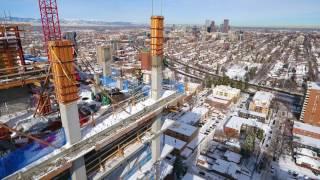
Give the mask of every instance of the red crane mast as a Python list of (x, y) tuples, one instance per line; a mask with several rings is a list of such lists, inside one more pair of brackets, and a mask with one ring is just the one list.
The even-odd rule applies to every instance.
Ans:
[(42, 27), (43, 32), (44, 36), (44, 41), (46, 50), (47, 52), (47, 47), (48, 41), (61, 39), (61, 32), (59, 20), (58, 11), (56, 0), (39, 0), (39, 5), (41, 17)]

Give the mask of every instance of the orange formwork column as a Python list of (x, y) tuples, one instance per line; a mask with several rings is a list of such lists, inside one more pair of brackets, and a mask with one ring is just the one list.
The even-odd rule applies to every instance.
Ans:
[(79, 97), (78, 92), (79, 91), (77, 85), (75, 68), (74, 67), (74, 61), (72, 52), (73, 52), (72, 48), (73, 46), (72, 42), (67, 40), (58, 40), (56, 41), (49, 41), (48, 45), (49, 51), (49, 55), (51, 59), (52, 67), (52, 71), (54, 82), (56, 97), (59, 103), (63, 103), (65, 104), (76, 101)]
[(164, 27), (164, 17), (162, 16), (152, 16), (151, 19), (151, 56), (162, 56), (163, 54), (163, 49), (164, 37), (163, 33)]

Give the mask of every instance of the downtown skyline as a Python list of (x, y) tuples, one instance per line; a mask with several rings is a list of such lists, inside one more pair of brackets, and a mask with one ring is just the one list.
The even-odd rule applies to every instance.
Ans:
[[(222, 23), (224, 19), (230, 19), (231, 25), (236, 26), (255, 26), (288, 27), (292, 26), (297, 27), (320, 27), (320, 1), (312, 0), (302, 1), (304, 0), (284, 0), (280, 1), (272, 0), (245, 0), (241, 1), (233, 0), (227, 0), (222, 2), (217, 0), (204, 0), (200, 1), (192, 0), (177, 0), (173, 1), (165, 0), (161, 1), (154, 0), (153, 14), (159, 14), (165, 16), (167, 24), (204, 24), (206, 19), (213, 20), (218, 24)], [(122, 21), (143, 24), (147, 24), (152, 13), (152, 0), (136, 0), (132, 1), (124, 0), (111, 0), (107, 1), (97, 0), (88, 1), (84, 0), (68, 1), (57, 0), (59, 11), (59, 15), (61, 19), (72, 20), (96, 20), (109, 22)], [(40, 18), (37, 0), (2, 0), (2, 5), (0, 8), (0, 16), (3, 17), (5, 12), (13, 17)]]

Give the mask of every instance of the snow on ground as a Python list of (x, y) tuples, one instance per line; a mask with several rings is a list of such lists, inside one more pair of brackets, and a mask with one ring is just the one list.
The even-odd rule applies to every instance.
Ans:
[[(131, 108), (130, 106), (126, 107), (125, 108), (126, 112), (123, 110), (117, 113), (107, 115), (107, 117), (103, 116), (101, 117), (96, 117), (101, 115), (99, 114), (98, 114), (93, 118), (97, 119), (98, 124), (97, 122), (96, 126), (92, 127), (93, 126), (88, 126), (82, 129), (82, 139), (86, 139), (116, 124), (127, 118), (132, 115), (137, 113), (143, 110), (144, 108), (156, 103), (157, 102), (150, 98), (146, 100), (138, 103), (134, 106)], [(175, 93), (175, 91), (168, 90), (164, 92), (162, 96), (159, 100), (160, 100), (169, 96)], [(131, 112), (131, 114), (127, 113), (128, 112)]]
[(189, 173), (185, 174), (185, 176), (181, 179), (184, 180), (204, 180), (206, 179), (202, 178), (199, 176)]
[(303, 176), (304, 175), (308, 176), (309, 178), (320, 179), (320, 176), (315, 176), (312, 172), (312, 171), (306, 168), (301, 167), (296, 165), (295, 163), (290, 156), (282, 156), (279, 160), (279, 162), (278, 163), (272, 162), (272, 166), (277, 170), (277, 176), (281, 179), (289, 179), (290, 177), (293, 178), (288, 174), (288, 170), (295, 171), (301, 175)]
[[(145, 101), (137, 103), (130, 111), (130, 107), (126, 107), (126, 110), (130, 112), (131, 110), (131, 114), (129, 114), (123, 110), (118, 113), (115, 113), (115, 115), (109, 114), (108, 116), (100, 116), (103, 115), (98, 113), (94, 117), (97, 118), (97, 122), (96, 126), (92, 127), (93, 126), (88, 126), (82, 129), (82, 136), (83, 140), (88, 138), (96, 134), (117, 123), (134, 114), (137, 113), (142, 110), (146, 107), (151, 105), (157, 102), (158, 101), (155, 101), (150, 98), (149, 98), (145, 100)], [(21, 169), (22, 170), (27, 170), (32, 167), (41, 163), (58, 154), (62, 151), (70, 147), (70, 145), (65, 145), (60, 148), (44, 156), (30, 164), (29, 164)], [(159, 100), (160, 100), (169, 96), (175, 93), (175, 91), (168, 90), (164, 92), (162, 96)], [(83, 91), (82, 94), (84, 97), (89, 96), (89, 95), (88, 91)], [(108, 109), (109, 106), (105, 106), (101, 108), (103, 112)], [(21, 115), (24, 115), (25, 112), (22, 112)], [(32, 114), (28, 114), (28, 116), (32, 116)], [(100, 120), (102, 121), (99, 121), (99, 115), (101, 119)]]
[(33, 111), (23, 110), (25, 111), (14, 112), (16, 113), (5, 115), (1, 115), (0, 118), (0, 122), (3, 123), (7, 124), (10, 127), (16, 126), (14, 125), (16, 124), (21, 120), (28, 119), (32, 117), (33, 117)]

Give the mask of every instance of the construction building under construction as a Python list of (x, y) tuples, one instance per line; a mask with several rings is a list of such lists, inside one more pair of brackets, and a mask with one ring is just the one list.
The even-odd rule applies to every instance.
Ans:
[[(150, 52), (143, 47), (137, 51), (141, 53), (141, 68), (144, 78), (148, 79), (147, 83), (140, 81), (135, 77), (125, 79), (121, 65), (116, 65), (120, 73), (112, 73), (114, 69), (113, 60), (118, 54), (113, 44), (101, 46), (97, 46), (97, 54), (96, 61), (102, 68), (101, 72), (96, 71), (97, 67), (86, 59), (76, 58), (75, 42), (61, 39), (57, 6), (55, 0), (50, 3), (46, 1), (39, 0), (44, 36), (44, 48), (48, 55), (48, 61), (28, 64), (24, 61), (24, 55), (20, 37), (21, 32), (18, 25), (0, 24), (0, 92), (3, 97), (0, 106), (0, 153), (0, 179), (63, 179), (71, 177), (73, 179), (99, 179), (117, 177), (128, 179), (133, 176), (139, 176), (158, 179), (162, 179), (172, 172), (172, 166), (162, 160), (174, 148), (160, 141), (162, 134), (172, 122), (162, 120), (162, 114), (169, 107), (174, 107), (183, 102), (184, 97), (183, 93), (174, 88), (163, 90), (162, 85), (164, 30), (164, 16), (151, 16)], [(26, 106), (22, 109), (16, 109), (12, 113), (7, 106), (18, 107), (22, 101)], [(142, 171), (135, 168), (136, 164), (148, 167), (146, 171)], [(85, 78), (80, 78), (79, 74), (86, 74)], [(12, 98), (19, 93), (20, 98)], [(51, 15), (55, 21), (49, 20)]]

